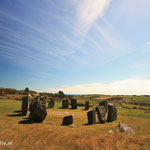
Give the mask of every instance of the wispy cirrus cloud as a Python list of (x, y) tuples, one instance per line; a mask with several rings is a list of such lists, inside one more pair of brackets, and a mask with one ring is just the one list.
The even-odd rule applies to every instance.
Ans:
[(82, 0), (78, 3), (77, 10), (77, 19), (78, 27), (82, 30), (86, 28), (88, 30), (90, 27), (95, 21), (98, 17), (102, 17), (104, 14), (107, 8), (109, 7), (111, 0)]
[[(36, 63), (41, 63), (40, 59), (45, 61), (41, 61), (49, 66), (53, 66), (57, 65), (62, 66), (68, 62), (66, 60), (72, 59), (70, 60), (75, 64), (86, 66), (87, 64), (92, 65), (90, 66), (103, 64), (119, 57), (129, 52), (131, 48), (129, 43), (117, 30), (108, 20), (103, 17), (106, 11), (111, 3), (111, 0), (82, 0), (80, 1), (74, 0), (75, 4), (74, 6), (70, 2), (71, 11), (67, 7), (63, 8), (59, 6), (57, 6), (55, 2), (38, 3), (34, 5), (30, 5), (29, 1), (19, 1), (19, 5), (23, 5), (23, 7), (26, 7), (29, 12), (33, 12), (31, 16), (30, 20), (23, 15), (16, 14), (7, 9), (0, 11), (2, 17), (0, 21), (3, 23), (8, 24), (7, 26), (0, 26), (0, 30), (3, 36), (2, 40), (7, 39), (7, 44), (5, 40), (5, 49), (7, 47), (5, 54), (6, 55), (10, 52), (9, 58), (13, 55), (17, 55), (11, 59), (16, 59), (20, 62), (22, 62), (22, 58), (29, 63), (34, 64), (32, 61), (35, 60)], [(18, 53), (12, 48), (12, 43), (14, 48), (15, 43), (17, 45), (16, 49)], [(18, 29), (12, 28), (8, 25), (12, 26), (17, 25)], [(99, 17), (103, 25), (96, 21)], [(87, 32), (91, 29), (93, 34), (92, 36)], [(54, 8), (51, 12), (51, 3)], [(60, 13), (52, 13), (56, 11), (56, 9)], [(4, 46), (3, 45), (0, 50), (4, 50)], [(22, 56), (19, 61), (18, 55)], [(95, 61), (89, 63), (91, 59)], [(38, 17), (35, 14), (37, 11)], [(51, 60), (47, 59), (51, 57)], [(68, 15), (68, 11), (70, 12)], [(4, 57), (4, 51), (3, 54)]]
[[(52, 63), (52, 57), (54, 57), (58, 59), (63, 59), (63, 57), (70, 55), (74, 53), (75, 47), (79, 46), (65, 34), (61, 31), (60, 30), (58, 31), (56, 27), (55, 30), (50, 30), (49, 26), (51, 25), (50, 21), (45, 28), (36, 24), (35, 22), (30, 22), (25, 19), (13, 13), (6, 9), (7, 10), (1, 10), (0, 13), (1, 17), (0, 22), (1, 41), (0, 50), (1, 51), (0, 55), (5, 58), (9, 58), (11, 61), (15, 62), (20, 65), (27, 65), (28, 63), (33, 65), (38, 63), (42, 64), (41, 63), (40, 59), (44, 59), (45, 61), (44, 63), (51, 66), (55, 66), (55, 62)], [(48, 56), (50, 58), (51, 56), (51, 60), (48, 60)], [(47, 17), (46, 16), (45, 21), (49, 18)], [(16, 25), (17, 29), (13, 27)], [(34, 59), (35, 63), (32, 63)], [(8, 24), (4, 26), (3, 24)], [(72, 47), (74, 47), (73, 51)], [(13, 28), (9, 27), (12, 26)]]
[[(99, 75), (106, 74), (115, 74), (112, 68), (116, 66), (119, 66), (116, 75), (119, 76), (121, 65), (116, 65), (116, 64), (122, 60), (122, 64), (128, 63), (128, 67), (123, 70), (131, 69), (133, 74), (133, 70), (139, 70), (138, 66), (145, 67), (145, 71), (148, 67), (144, 62), (142, 66), (138, 63), (129, 68), (129, 63), (138, 61), (142, 56), (145, 61), (145, 55), (149, 57), (149, 42), (143, 43), (148, 39), (148, 28), (144, 27), (149, 25), (150, 23), (142, 22), (141, 19), (148, 21), (148, 15), (144, 15), (149, 13), (149, 0), (138, 1), (134, 0), (131, 2), (130, 0), (122, 1), (118, 0), (114, 1), (110, 0), (61, 0), (52, 1), (48, 0), (42, 1), (38, 0), (34, 1), (26, 0), (27, 1), (20, 0), (8, 1), (2, 0), (0, 7), (0, 60), (12, 64), (19, 65), (15, 68), (25, 68), (29, 73), (41, 76), (49, 78), (50, 84), (45, 81), (46, 84), (51, 86), (51, 83), (57, 82), (57, 85), (61, 85), (60, 80), (66, 82), (75, 84), (78, 79), (78, 83), (82, 83), (81, 75), (87, 72), (93, 71), (96, 69), (94, 76), (92, 77), (87, 73), (87, 80), (85, 81), (97, 82), (95, 78), (97, 71)], [(110, 88), (115, 89), (114, 82), (107, 84), (89, 84), (65, 87), (62, 88), (68, 91), (73, 90), (78, 93), (78, 88), (83, 92), (102, 92), (106, 93)], [(129, 23), (134, 21), (137, 25), (135, 26), (126, 26), (126, 22), (130, 17), (130, 13), (133, 19), (134, 20), (129, 19)], [(136, 55), (130, 56), (133, 51), (138, 48)], [(139, 17), (140, 25), (137, 22), (134, 16)], [(143, 44), (139, 49), (138, 46), (141, 41)], [(143, 52), (147, 53), (142, 55), (138, 52)], [(96, 87), (100, 90), (98, 91), (94, 88)], [(101, 90), (106, 87), (105, 91)], [(130, 77), (129, 73), (126, 77)], [(129, 81), (133, 83), (133, 79)], [(114, 91), (110, 91), (110, 93), (114, 93)], [(140, 9), (145, 7), (147, 9)], [(115, 19), (115, 12), (117, 17)]]
[[(97, 18), (103, 16), (105, 11), (110, 4), (111, 0), (96, 0), (92, 1), (90, 0), (86, 1), (85, 0), (77, 1), (75, 7), (70, 1), (69, 6), (63, 8), (59, 6), (54, 2), (50, 2), (46, 1), (45, 3), (41, 3), (35, 2), (34, 5), (30, 5), (28, 1), (24, 2), (25, 1), (18, 1), (14, 4), (10, 2), (9, 4), (13, 7), (21, 6), (28, 9), (24, 10), (29, 12), (27, 13), (33, 14), (28, 18), (24, 15), (20, 15), (20, 14), (6, 8), (1, 9), (0, 14), (2, 16), (1, 20), (0, 20), (2, 24), (8, 24), (5, 26), (1, 25), (1, 32), (3, 37), (2, 40), (7, 39), (7, 54), (5, 51), (5, 55), (10, 53), (9, 58), (14, 55), (18, 55), (12, 49), (12, 43), (20, 47), (17, 48), (19, 55), (22, 55), (25, 61), (31, 62), (33, 64), (30, 60), (40, 58), (46, 61), (48, 56), (51, 57), (55, 57), (57, 61), (61, 60), (65, 61), (65, 57), (70, 57), (71, 55), (72, 60), (79, 63), (82, 62), (83, 57), (81, 59), (77, 56), (81, 53), (84, 58), (91, 55), (89, 51), (84, 52), (82, 46), (84, 43), (88, 31)], [(36, 57), (32, 59), (30, 58), (33, 57), (32, 52), (36, 52)], [(17, 58), (16, 62), (20, 61), (18, 56), (12, 58), (13, 60)], [(28, 49), (29, 58), (26, 54), (26, 50), (24, 49)], [(16, 25), (17, 29), (9, 27)], [(85, 24), (87, 28), (82, 28)], [(78, 32), (79, 30), (83, 30), (83, 32)], [(1, 47), (1, 50), (4, 50), (3, 47)], [(44, 63), (49, 64), (49, 61)], [(71, 12), (69, 8), (72, 7)], [(63, 30), (59, 27), (62, 26)], [(52, 12), (51, 9), (55, 9)], [(54, 60), (53, 62), (54, 66), (55, 64)], [(59, 26), (57, 25), (59, 21)], [(78, 57), (76, 61), (76, 56)], [(61, 61), (60, 65), (63, 63)], [(36, 61), (39, 62), (39, 59)], [(50, 7), (53, 6), (53, 8)], [(59, 13), (56, 12), (59, 11)], [(4, 51), (3, 54), (4, 57)]]
[(150, 80), (145, 80), (130, 78), (132, 79), (126, 79), (109, 83), (105, 84), (103, 83), (94, 83), (81, 85), (67, 86), (62, 87), (62, 88), (47, 89), (43, 90), (49, 92), (55, 92), (53, 93), (60, 91), (60, 90), (67, 94), (101, 94), (118, 95), (135, 95), (133, 94), (139, 95), (146, 94), (150, 94), (150, 90), (149, 92), (150, 86)]

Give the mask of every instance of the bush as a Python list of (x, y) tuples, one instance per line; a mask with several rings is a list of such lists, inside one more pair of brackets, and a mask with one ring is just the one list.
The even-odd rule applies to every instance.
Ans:
[(0, 96), (6, 96), (6, 93), (3, 91), (1, 91), (0, 94)]
[(63, 92), (64, 91), (59, 91), (58, 93), (58, 97), (61, 98), (65, 98), (65, 96)]

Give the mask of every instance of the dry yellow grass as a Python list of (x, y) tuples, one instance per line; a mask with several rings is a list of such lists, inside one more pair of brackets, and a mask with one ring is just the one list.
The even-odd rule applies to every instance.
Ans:
[[(20, 116), (14, 116), (18, 114), (13, 112), (20, 109), (21, 101), (0, 100), (0, 141), (5, 141), (7, 142), (12, 141), (12, 146), (0, 146), (0, 149), (5, 150), (9, 149), (18, 150), (34, 149), (39, 150), (37, 149), (44, 150), (122, 150), (126, 149), (131, 150), (139, 150), (150, 149), (150, 117), (137, 117), (127, 116), (125, 112), (118, 108), (118, 120), (114, 122), (110, 123), (102, 124), (90, 125), (86, 125), (87, 121), (87, 112), (81, 107), (76, 110), (66, 109), (48, 109), (48, 115), (46, 119), (43, 123), (30, 123), (26, 121), (26, 117)], [(136, 134), (134, 135), (127, 135), (123, 133), (116, 132), (116, 127), (119, 121), (130, 124), (135, 130)], [(60, 125), (62, 124), (62, 118), (66, 115), (70, 115), (68, 114), (72, 114), (74, 119), (75, 128)], [(114, 132), (113, 134), (108, 132), (111, 128)], [(144, 110), (140, 110), (142, 114)], [(23, 121), (20, 123), (18, 122)]]

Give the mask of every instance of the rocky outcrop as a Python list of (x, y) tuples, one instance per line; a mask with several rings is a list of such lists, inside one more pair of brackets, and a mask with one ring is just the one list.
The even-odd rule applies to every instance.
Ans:
[(127, 134), (135, 134), (134, 128), (133, 130), (128, 124), (124, 124), (120, 122), (119, 123), (117, 127), (117, 131), (123, 132)]

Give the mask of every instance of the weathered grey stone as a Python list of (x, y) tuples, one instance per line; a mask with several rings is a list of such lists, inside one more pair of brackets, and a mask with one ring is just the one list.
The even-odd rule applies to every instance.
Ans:
[(41, 94), (34, 92), (36, 93), (31, 92), (30, 95), (33, 97), (39, 96)]
[(65, 99), (67, 100), (63, 100), (62, 103), (62, 108), (68, 108), (69, 106), (69, 100)]
[(39, 95), (34, 97), (31, 99), (31, 101), (29, 107), (29, 112), (32, 108), (32, 106), (35, 102), (40, 101), (40, 96)]
[(53, 108), (54, 106), (54, 104), (55, 102), (53, 98), (51, 100), (50, 98), (49, 105), (48, 104), (49, 108)]
[(47, 99), (45, 96), (41, 96), (40, 99), (41, 102), (42, 100), (45, 105), (46, 105)]
[(119, 123), (117, 127), (117, 131), (123, 132), (127, 134), (135, 134), (135, 132), (128, 124), (124, 124), (120, 122)]
[(26, 96), (25, 95), (22, 99), (22, 115), (26, 116), (26, 115), (28, 111), (28, 97)]
[(34, 97), (30, 94), (28, 94), (28, 110), (30, 106), (30, 104), (31, 104)]
[(98, 106), (96, 110), (98, 115), (99, 122), (104, 123), (106, 122), (106, 110), (104, 106)]
[(108, 105), (107, 101), (103, 101), (99, 103), (99, 106), (104, 106), (107, 113), (108, 109)]
[(77, 109), (77, 100), (75, 99), (71, 99), (71, 105), (72, 109)]
[(88, 124), (96, 124), (96, 110), (92, 110), (88, 112), (87, 111)]
[(35, 97), (31, 104), (29, 109), (30, 111), (29, 119), (35, 121), (41, 122), (46, 118), (47, 114), (46, 105), (45, 107), (45, 103), (42, 98), (41, 100), (39, 96), (38, 96), (36, 97)]
[(75, 128), (77, 126), (73, 124), (70, 125), (68, 125), (68, 127)]
[(88, 110), (89, 108), (89, 101), (85, 101), (85, 110)]
[(108, 131), (108, 133), (113, 134), (114, 134), (113, 130), (112, 129)]
[(71, 115), (69, 116), (65, 116), (63, 119), (62, 125), (69, 125), (73, 124), (73, 116)]
[(116, 109), (114, 104), (109, 103), (108, 106), (108, 111), (107, 122), (111, 122), (117, 120), (117, 109)]
[(97, 106), (93, 106), (93, 111), (94, 109), (97, 113)]

